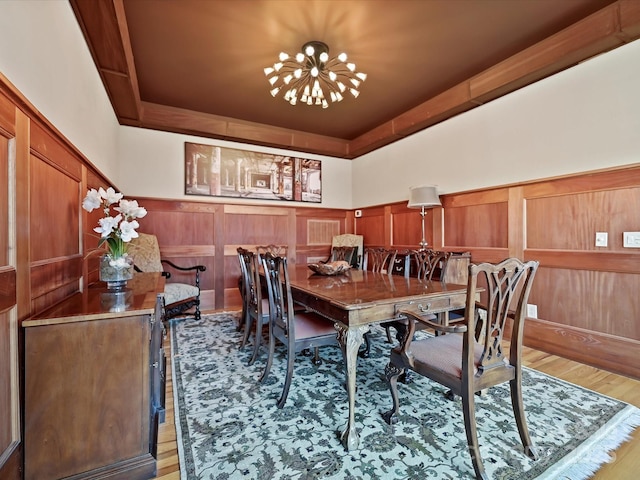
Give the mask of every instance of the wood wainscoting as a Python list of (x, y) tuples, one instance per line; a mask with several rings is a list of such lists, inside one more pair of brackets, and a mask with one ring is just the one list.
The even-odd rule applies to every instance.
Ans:
[[(442, 207), (430, 210), (427, 216), (426, 237), (429, 244), (438, 249), (471, 252), (471, 262), (497, 262), (509, 256), (541, 262), (529, 301), (537, 306), (537, 318), (528, 318), (525, 334), (525, 345), (635, 378), (640, 378), (640, 365), (637, 361), (640, 345), (640, 248), (623, 248), (623, 232), (640, 231), (640, 164), (623, 167), (482, 190), (441, 195)], [(416, 249), (420, 236), (420, 214), (399, 203), (362, 209), (362, 216), (355, 219), (354, 233), (364, 235), (365, 244), (402, 248), (412, 244)], [(595, 232), (608, 232), (607, 247), (595, 246)]]
[[(623, 247), (622, 239), (624, 231), (640, 231), (640, 164), (626, 167), (481, 190), (442, 195), (442, 206), (428, 211), (426, 219), (426, 241), (434, 248), (457, 252), (470, 252), (472, 262), (497, 262), (510, 256), (541, 262), (530, 300), (537, 308), (537, 318), (529, 318), (524, 341), (529, 346), (639, 379), (640, 365), (636, 360), (640, 347), (640, 249)], [(138, 199), (150, 211), (143, 228), (158, 235), (163, 255), (172, 260), (206, 264), (208, 269), (203, 278), (203, 309), (237, 308), (240, 304), (238, 287), (239, 269), (236, 253), (237, 246), (252, 247), (273, 243), (288, 245), (292, 263), (307, 263), (327, 258), (332, 236), (341, 233), (363, 234), (365, 246), (395, 248), (400, 251), (417, 248), (421, 235), (420, 211), (406, 207), (406, 202), (362, 208), (358, 219), (351, 211), (283, 205), (263, 206)], [(595, 247), (595, 232), (608, 232), (609, 244), (605, 247)]]
[[(140, 230), (158, 236), (162, 257), (179, 265), (204, 265), (208, 268), (201, 276), (201, 309), (206, 310), (240, 307), (241, 301), (238, 286), (240, 268), (237, 256), (237, 247), (252, 248), (267, 244), (287, 245), (291, 263), (306, 263), (328, 258), (333, 236), (350, 232), (353, 225), (351, 212), (345, 210), (302, 207), (228, 204), (142, 198), (138, 198), (139, 203), (147, 209), (148, 213)], [(184, 279), (172, 272), (172, 280), (180, 281)]]

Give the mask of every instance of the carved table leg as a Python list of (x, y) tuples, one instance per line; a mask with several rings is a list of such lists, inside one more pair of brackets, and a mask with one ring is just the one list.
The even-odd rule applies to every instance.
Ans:
[(342, 351), (346, 369), (346, 375), (349, 406), (349, 416), (347, 424), (344, 430), (341, 434), (341, 440), (347, 451), (358, 449), (359, 443), (359, 436), (355, 423), (356, 372), (358, 353), (359, 348), (363, 341), (363, 334), (369, 331), (369, 326), (366, 325), (348, 328), (341, 324), (336, 323), (336, 328), (338, 332), (337, 337)]

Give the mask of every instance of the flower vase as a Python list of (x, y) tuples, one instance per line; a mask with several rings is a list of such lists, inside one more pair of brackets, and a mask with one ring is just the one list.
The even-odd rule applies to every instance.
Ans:
[(107, 289), (112, 290), (121, 290), (125, 288), (128, 280), (133, 279), (133, 261), (131, 257), (127, 255), (122, 257), (114, 258), (109, 254), (105, 254), (101, 258), (100, 262), (99, 275), (100, 280), (106, 282)]

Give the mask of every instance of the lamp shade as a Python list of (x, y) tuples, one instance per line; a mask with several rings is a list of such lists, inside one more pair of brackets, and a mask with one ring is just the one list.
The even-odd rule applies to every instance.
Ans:
[(408, 204), (408, 208), (432, 207), (441, 205), (441, 203), (435, 186), (419, 186), (410, 188), (410, 196)]

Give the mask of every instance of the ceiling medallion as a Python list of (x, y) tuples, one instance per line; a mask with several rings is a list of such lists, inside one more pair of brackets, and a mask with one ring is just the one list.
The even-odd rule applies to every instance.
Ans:
[(282, 90), (284, 99), (292, 105), (299, 103), (310, 105), (317, 105), (325, 108), (329, 107), (328, 98), (332, 102), (340, 102), (343, 98), (343, 94), (348, 90), (355, 98), (360, 94), (358, 88), (368, 75), (357, 71), (354, 63), (346, 63), (347, 59), (346, 53), (342, 53), (336, 57), (329, 59), (329, 48), (325, 43), (318, 41), (309, 41), (302, 46), (302, 52), (298, 53), (294, 57), (290, 57), (287, 53), (281, 52), (278, 61), (273, 66), (263, 69), (272, 87), (270, 94), (275, 98)]

